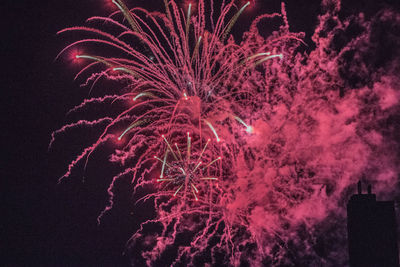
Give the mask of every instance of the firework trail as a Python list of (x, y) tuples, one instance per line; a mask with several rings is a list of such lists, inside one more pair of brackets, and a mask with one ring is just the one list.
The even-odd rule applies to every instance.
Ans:
[[(139, 8), (130, 9), (120, 0), (111, 1), (118, 10), (108, 17), (91, 17), (87, 23), (100, 25), (102, 29), (90, 26), (66, 28), (58, 33), (84, 32), (90, 37), (71, 43), (59, 55), (71, 53), (77, 62), (86, 64), (75, 78), (90, 72), (85, 84), (92, 87), (102, 79), (120, 82), (125, 87), (119, 91), (87, 99), (69, 112), (78, 114), (100, 105), (112, 110), (107, 115), (91, 120), (80, 119), (63, 127), (52, 135), (51, 146), (57, 141), (56, 137), (76, 127), (101, 128), (98, 139), (76, 157), (60, 180), (67, 179), (82, 161), (89, 169), (91, 154), (109, 142), (116, 147), (109, 158), (111, 162), (120, 164), (122, 171), (114, 177), (108, 190), (110, 203), (99, 216), (99, 222), (113, 206), (115, 182), (125, 176), (131, 176), (133, 194), (147, 192), (135, 202), (152, 202), (156, 214), (154, 218), (144, 221), (128, 242), (127, 250), (132, 256), (132, 265), (205, 265), (271, 265), (344, 266), (347, 261), (345, 246), (345, 202), (351, 192), (351, 186), (364, 175), (373, 176), (377, 194), (397, 195), (395, 187), (399, 173), (396, 134), (400, 128), (392, 119), (399, 116), (399, 82), (390, 72), (396, 68), (391, 62), (384, 66), (368, 81), (371, 68), (360, 59), (376, 46), (369, 45), (373, 26), (382, 22), (400, 24), (398, 14), (386, 10), (368, 22), (362, 16), (351, 19), (363, 29), (337, 48), (337, 37), (346, 33), (350, 20), (341, 21), (338, 16), (341, 7), (338, 1), (323, 1), (323, 13), (313, 38), (317, 48), (308, 55), (300, 52), (304, 33), (290, 33), (284, 4), (280, 13), (261, 15), (254, 20), (239, 45), (229, 33), (250, 3), (223, 2), (219, 12), (212, 1), (179, 7), (175, 1), (164, 1), (166, 13), (152, 12)], [(274, 17), (281, 18), (282, 26), (269, 37), (261, 37), (259, 23)], [(77, 47), (95, 51), (99, 46), (111, 56), (74, 52)], [(360, 75), (358, 85), (349, 84), (345, 75)], [(207, 13), (207, 9), (220, 14), (215, 22)], [(350, 54), (358, 64), (346, 63)], [(385, 123), (390, 124), (389, 131), (382, 128)]]

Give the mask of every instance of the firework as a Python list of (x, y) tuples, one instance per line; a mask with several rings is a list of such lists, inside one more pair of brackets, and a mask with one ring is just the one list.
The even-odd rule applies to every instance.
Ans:
[[(183, 197), (186, 201), (188, 191), (191, 192), (195, 200), (198, 201), (199, 185), (203, 187), (201, 183), (203, 181), (218, 181), (219, 178), (215, 175), (211, 177), (206, 175), (212, 173), (218, 173), (215, 171), (210, 171), (214, 164), (222, 158), (220, 156), (210, 162), (204, 161), (204, 159), (208, 153), (205, 153), (207, 147), (212, 139), (208, 139), (200, 153), (201, 154), (192, 153), (192, 141), (189, 133), (187, 133), (187, 141), (185, 153), (181, 152), (181, 148), (175, 142), (175, 149), (171, 147), (168, 141), (162, 136), (167, 145), (167, 149), (162, 160), (158, 156), (153, 157), (162, 163), (161, 176), (156, 180), (166, 184), (162, 187), (167, 189), (170, 185), (175, 190), (173, 194), (174, 198), (179, 192), (183, 192)], [(172, 160), (168, 159), (169, 152), (172, 156)]]
[[(99, 148), (109, 143), (114, 147), (110, 159), (124, 168), (114, 178), (109, 188), (110, 203), (99, 216), (99, 222), (113, 206), (115, 181), (130, 174), (133, 194), (145, 194), (134, 202), (152, 201), (156, 217), (142, 222), (128, 243), (128, 251), (140, 251), (140, 259), (134, 259), (134, 264), (156, 265), (167, 252), (175, 256), (170, 265), (216, 264), (220, 262), (237, 266), (247, 262), (255, 266), (300, 264), (303, 256), (322, 266), (330, 260), (340, 267), (345, 261), (344, 257), (334, 257), (340, 248), (332, 247), (332, 254), (320, 256), (314, 248), (316, 241), (327, 228), (336, 226), (335, 236), (325, 238), (328, 243), (343, 242), (343, 227), (338, 226), (343, 217), (342, 203), (349, 187), (367, 169), (392, 184), (397, 170), (393, 159), (386, 156), (381, 134), (372, 130), (377, 128), (377, 122), (365, 113), (368, 96), (388, 93), (395, 100), (398, 93), (365, 89), (341, 97), (333, 91), (342, 81), (337, 71), (338, 60), (330, 53), (328, 40), (317, 44), (318, 49), (308, 56), (297, 53), (304, 34), (290, 32), (284, 4), (281, 13), (267, 14), (255, 18), (239, 45), (230, 34), (239, 18), (253, 3), (247, 2), (222, 4), (218, 11), (211, 0), (209, 7), (204, 1), (179, 7), (175, 1), (164, 1), (166, 13), (152, 12), (136, 7), (130, 10), (122, 0), (113, 0), (116, 11), (108, 17), (91, 17), (87, 22), (101, 27), (88, 26), (67, 28), (58, 33), (81, 31), (90, 37), (69, 44), (59, 55), (73, 53), (74, 61), (85, 65), (75, 78), (89, 74), (84, 84), (91, 86), (91, 93), (96, 95), (95, 85), (104, 79), (120, 82), (125, 87), (118, 91), (90, 98), (72, 109), (69, 114), (83, 112), (93, 106), (103, 105), (106, 115), (95, 120), (78, 120), (53, 133), (51, 145), (55, 142), (57, 136), (75, 127), (101, 128), (98, 139), (79, 154), (60, 181), (70, 176), (82, 160), (89, 169), (91, 155)], [(262, 37), (258, 26), (261, 20), (280, 17), (283, 25), (269, 37)], [(391, 101), (367, 107), (385, 118), (396, 101)], [(378, 153), (389, 171), (383, 173), (371, 151)], [(341, 26), (336, 14), (341, 6), (335, 4), (336, 8), (320, 20), (332, 18)], [(106, 53), (76, 53), (93, 49)], [(373, 167), (367, 167), (371, 161), (376, 163)], [(329, 34), (329, 42), (335, 38)]]

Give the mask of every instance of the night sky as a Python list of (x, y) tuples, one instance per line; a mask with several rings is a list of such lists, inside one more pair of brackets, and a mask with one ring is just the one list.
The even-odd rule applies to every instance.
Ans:
[[(107, 15), (109, 11), (101, 0), (63, 1), (13, 1), (7, 0), (2, 2), (2, 36), (0, 43), (3, 61), (1, 75), (2, 142), (1, 183), (1, 199), (2, 207), (0, 227), (0, 265), (5, 266), (128, 266), (128, 261), (123, 255), (125, 244), (137, 225), (138, 218), (131, 215), (129, 195), (120, 194), (120, 203), (113, 217), (107, 218), (98, 226), (96, 219), (107, 201), (107, 188), (111, 178), (107, 176), (108, 170), (101, 170), (101, 163), (97, 173), (91, 174), (98, 177), (86, 183), (81, 183), (81, 178), (77, 177), (68, 182), (57, 185), (58, 179), (64, 172), (68, 163), (76, 152), (74, 144), (59, 146), (49, 152), (48, 147), (52, 132), (64, 124), (66, 111), (81, 102), (88, 92), (88, 88), (80, 88), (80, 81), (72, 81), (77, 68), (62, 60), (55, 61), (56, 54), (68, 43), (68, 38), (57, 36), (56, 32), (68, 26), (82, 25), (86, 18), (95, 15)], [(307, 1), (287, 0), (288, 16), (292, 31), (305, 31), (308, 46), (305, 50), (314, 48), (311, 38), (320, 9), (318, 0)], [(343, 1), (343, 16), (362, 11), (371, 15), (384, 5), (397, 9), (396, 1), (376, 1), (372, 0), (356, 1)], [(234, 35), (237, 39), (250, 22), (245, 16), (254, 16), (258, 13), (280, 12), (280, 1), (270, 1), (258, 0), (260, 8), (245, 15), (235, 29)], [(160, 1), (130, 0), (128, 6), (139, 6), (154, 9), (162, 6)], [(266, 33), (272, 29), (265, 29)]]

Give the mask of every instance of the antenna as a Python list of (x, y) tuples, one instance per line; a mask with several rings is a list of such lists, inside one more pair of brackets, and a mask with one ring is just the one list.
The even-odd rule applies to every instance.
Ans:
[(369, 195), (372, 194), (372, 186), (370, 183), (367, 188), (367, 191)]
[(358, 190), (358, 194), (361, 195), (362, 193), (362, 189), (361, 180), (359, 180), (359, 182), (357, 184)]

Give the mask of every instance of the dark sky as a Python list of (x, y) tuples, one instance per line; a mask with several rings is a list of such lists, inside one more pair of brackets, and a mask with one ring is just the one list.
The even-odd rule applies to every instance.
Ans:
[[(2, 37), (0, 41), (3, 62), (1, 75), (2, 109), (2, 135), (1, 190), (2, 207), (6, 209), (1, 213), (0, 234), (0, 251), (0, 265), (12, 266), (93, 266), (101, 264), (105, 266), (122, 266), (126, 263), (121, 255), (125, 244), (132, 231), (132, 218), (123, 215), (118, 222), (105, 221), (103, 225), (97, 226), (96, 218), (100, 207), (104, 206), (106, 196), (104, 189), (106, 182), (93, 189), (78, 183), (57, 185), (57, 180), (66, 168), (65, 161), (61, 158), (63, 154), (56, 151), (48, 153), (47, 149), (52, 131), (58, 129), (64, 124), (66, 111), (80, 102), (87, 93), (87, 89), (79, 87), (79, 82), (72, 81), (76, 70), (70, 67), (68, 62), (54, 61), (57, 54), (67, 43), (66, 39), (56, 36), (57, 31), (68, 26), (82, 25), (87, 17), (94, 15), (108, 15), (101, 0), (21, 1), (2, 1)], [(319, 4), (318, 0), (306, 1), (291, 0), (287, 2), (289, 20), (293, 31), (305, 31), (309, 38), (315, 25)], [(280, 1), (273, 0), (269, 1), (259, 0), (258, 10), (246, 14), (239, 25), (246, 25), (256, 13), (278, 12), (280, 8)], [(374, 12), (373, 1), (358, 1), (355, 5), (348, 1), (344, 8), (345, 12), (351, 13), (360, 10)], [(162, 0), (133, 0), (127, 1), (131, 7), (136, 5), (151, 8), (161, 7)], [(240, 33), (240, 26), (235, 30)]]

